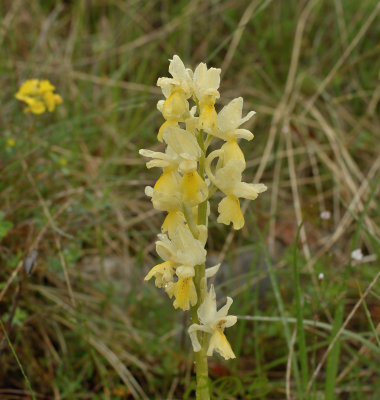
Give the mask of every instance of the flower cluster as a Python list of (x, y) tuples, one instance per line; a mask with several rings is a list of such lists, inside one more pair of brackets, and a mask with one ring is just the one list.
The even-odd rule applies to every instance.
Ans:
[[(215, 292), (213, 286), (207, 291), (207, 278), (215, 274), (220, 265), (205, 270), (208, 216), (210, 208), (209, 199), (218, 188), (224, 195), (218, 206), (218, 222), (228, 225), (232, 223), (234, 229), (241, 229), (244, 224), (244, 218), (240, 208), (239, 198), (254, 199), (267, 188), (264, 184), (242, 183), (242, 174), (246, 167), (245, 157), (238, 143), (238, 139), (253, 140), (253, 133), (239, 127), (254, 115), (253, 111), (242, 117), (243, 101), (242, 97), (234, 99), (217, 113), (215, 109), (215, 102), (219, 97), (220, 69), (207, 67), (203, 62), (193, 71), (186, 68), (180, 58), (176, 54), (170, 62), (169, 71), (172, 77), (159, 78), (157, 84), (162, 90), (165, 99), (158, 102), (157, 107), (164, 117), (165, 121), (159, 130), (157, 139), (166, 145), (164, 153), (144, 149), (140, 150), (140, 154), (151, 159), (147, 164), (147, 168), (157, 167), (162, 169), (161, 175), (153, 187), (147, 186), (144, 193), (151, 198), (154, 208), (166, 212), (166, 216), (156, 243), (156, 252), (165, 261), (152, 268), (145, 278), (146, 281), (154, 277), (156, 286), (164, 289), (170, 298), (174, 298), (173, 306), (184, 310), (195, 309), (195, 322), (188, 328), (194, 351), (198, 352), (201, 348), (199, 340), (200, 332), (209, 336), (207, 355), (212, 355), (214, 349), (227, 359), (235, 357), (233, 352), (223, 332), (225, 328), (233, 325), (236, 321), (236, 317), (226, 315), (233, 299), (227, 298), (227, 304), (217, 312)], [(208, 153), (208, 148), (213, 141), (222, 143), (219, 149)]]
[(61, 104), (63, 101), (60, 95), (54, 93), (55, 87), (47, 80), (30, 79), (24, 82), (21, 86), (15, 96), (19, 100), (24, 102), (28, 105), (24, 110), (25, 113), (42, 114), (47, 110), (50, 112), (54, 111), (56, 105)]

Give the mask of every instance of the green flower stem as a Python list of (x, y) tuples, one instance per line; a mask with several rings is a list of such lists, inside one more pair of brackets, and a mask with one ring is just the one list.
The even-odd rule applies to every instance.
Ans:
[[(205, 170), (205, 158), (206, 160), (205, 154), (206, 148), (203, 135), (203, 131), (201, 131), (197, 138), (197, 140), (202, 152), (202, 154), (199, 160), (199, 173), (200, 177), (204, 180)], [(198, 206), (198, 224), (207, 226), (207, 200), (203, 202)]]
[[(210, 400), (209, 387), (207, 354), (208, 334), (202, 334), (198, 332), (198, 339), (201, 345), (201, 350), (194, 353), (194, 357), (196, 374), (196, 400)], [(202, 288), (202, 282), (205, 277), (205, 264), (196, 266), (195, 270), (194, 283), (197, 291), (198, 299), (197, 303), (190, 311), (191, 323), (199, 324), (199, 320), (197, 312), (199, 307), (203, 300), (204, 296), (204, 288)], [(205, 145), (203, 137), (203, 132), (201, 132), (197, 138), (199, 144), (202, 151), (202, 155), (199, 161), (199, 174), (204, 180), (205, 168)], [(207, 226), (207, 200), (198, 205), (198, 225), (203, 225)]]
[(202, 345), (202, 349), (198, 352), (194, 354), (196, 373), (196, 400), (209, 400), (210, 398), (209, 392), (208, 371), (208, 365), (207, 360), (206, 349)]
[(207, 137), (205, 141), (204, 148), (205, 146), (205, 149), (206, 151), (211, 142), (213, 138), (212, 135), (207, 135)]
[(191, 208), (189, 205), (183, 204), (182, 209), (187, 223), (192, 234), (194, 238), (198, 239), (199, 235), (199, 231), (197, 226), (194, 220)]

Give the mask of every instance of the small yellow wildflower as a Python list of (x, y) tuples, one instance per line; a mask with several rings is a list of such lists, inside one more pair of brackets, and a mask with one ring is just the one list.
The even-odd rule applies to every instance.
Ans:
[(12, 138), (8, 138), (6, 142), (8, 147), (14, 147), (15, 145), (15, 140)]
[(63, 101), (61, 96), (57, 94), (53, 93), (56, 88), (47, 80), (30, 79), (24, 82), (15, 96), (19, 100), (24, 102), (28, 105), (24, 110), (25, 113), (41, 114), (45, 112), (46, 110), (50, 112), (54, 111), (56, 105), (61, 104)]
[(66, 158), (62, 157), (59, 158), (59, 163), (62, 167), (67, 166), (68, 162)]

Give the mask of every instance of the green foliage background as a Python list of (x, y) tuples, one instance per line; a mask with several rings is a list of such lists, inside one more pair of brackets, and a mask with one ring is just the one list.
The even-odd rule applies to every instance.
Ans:
[[(9, 399), (30, 397), (27, 378), (37, 399), (193, 399), (191, 348), (186, 333), (187, 319), (173, 310), (169, 300), (151, 284), (143, 284), (143, 276), (157, 260), (153, 244), (163, 218), (144, 196), (144, 187), (153, 183), (160, 172), (146, 170), (138, 148), (160, 149), (155, 137), (162, 120), (155, 103), (162, 97), (155, 84), (158, 77), (167, 76), (168, 59), (177, 53), (190, 68), (201, 62), (223, 69), (220, 108), (234, 97), (244, 96), (246, 110), (258, 113), (246, 127), (255, 133), (255, 141), (244, 144), (248, 167), (244, 179), (263, 181), (270, 189), (246, 209), (246, 227), (234, 235), (229, 228), (212, 223), (209, 245), (210, 257), (224, 256), (223, 282), (217, 282), (220, 292), (235, 297), (231, 313), (246, 317), (227, 332), (238, 359), (226, 363), (217, 357), (210, 359), (213, 399), (378, 399), (380, 395), (379, 363), (380, 293), (377, 278), (380, 254), (379, 197), (380, 4), (374, 0), (360, 2), (352, 0), (155, 1), (87, 0), (46, 1), (5, 0), (0, 3), (0, 78), (1, 82), (0, 181), (0, 314), (3, 326), (0, 332), (0, 398)], [(29, 78), (50, 79), (65, 102), (52, 114), (26, 115), (14, 96), (21, 83)], [(33, 248), (39, 251), (32, 275), (26, 275), (22, 264)], [(360, 247), (365, 255), (361, 263), (351, 260), (351, 251)], [(299, 246), (295, 246), (297, 229), (301, 222)], [(331, 219), (320, 219), (323, 211), (331, 212)], [(211, 219), (215, 221), (216, 209), (213, 203)]]

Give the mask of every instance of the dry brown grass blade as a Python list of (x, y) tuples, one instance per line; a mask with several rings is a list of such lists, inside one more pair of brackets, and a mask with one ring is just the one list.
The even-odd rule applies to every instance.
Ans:
[[(272, 155), (273, 148), (278, 131), (282, 131), (282, 122), (290, 112), (286, 104), (287, 100), (288, 100), (293, 88), (298, 65), (303, 34), (307, 20), (314, 6), (319, 0), (314, 0), (307, 3), (298, 20), (295, 35), (294, 43), (292, 51), (292, 55), (285, 87), (283, 95), (274, 112), (269, 132), (269, 136), (257, 171), (253, 180), (253, 182), (259, 182), (266, 167)], [(233, 239), (235, 234), (234, 229), (228, 234), (218, 259), (218, 263), (223, 261)], [(244, 200), (241, 208), (244, 215), (250, 202), (248, 200)], [(271, 233), (274, 237), (274, 232)]]
[(347, 48), (345, 50), (342, 55), (328, 74), (323, 81), (319, 84), (317, 89), (315, 93), (307, 102), (303, 111), (302, 115), (307, 114), (317, 99), (331, 81), (337, 72), (365, 34), (380, 11), (380, 2), (378, 2), (375, 8), (371, 13), (361, 28)]
[[(378, 157), (370, 170), (367, 175), (367, 179), (365, 179), (347, 208), (346, 212), (343, 218), (341, 218), (338, 225), (333, 233), (326, 238), (325, 243), (307, 263), (312, 265), (321, 257), (328, 252), (337, 241), (346, 233), (351, 222), (353, 221), (358, 200), (359, 200), (361, 196), (364, 196), (365, 190), (369, 189), (369, 183), (374, 176), (380, 168), (380, 157)], [(323, 151), (319, 150), (317, 144), (316, 146), (317, 150), (316, 153), (325, 163), (330, 165), (330, 167), (335, 168), (335, 164), (331, 161)]]
[[(323, 131), (326, 135), (330, 142), (338, 163), (337, 167), (334, 166), (335, 172), (335, 177), (337, 177), (340, 182), (347, 185), (353, 196), (354, 196), (358, 193), (359, 187), (353, 177), (356, 175), (358, 181), (363, 183), (364, 178), (363, 174), (352, 158), (341, 140), (339, 139), (334, 130), (327, 122), (320, 112), (315, 107), (311, 107), (311, 112), (312, 114), (320, 124)], [(371, 233), (379, 233), (378, 227), (375, 224), (368, 216), (365, 216), (365, 222)], [(358, 198), (358, 210), (363, 212), (364, 206), (363, 202)]]
[(149, 398), (144, 391), (140, 385), (129, 370), (114, 352), (100, 340), (99, 340), (94, 337), (90, 336), (88, 340), (94, 347), (98, 352), (104, 356), (113, 367), (118, 374), (122, 380), (128, 387), (134, 399), (138, 399), (149, 400)]
[(23, 260), (21, 260), (13, 271), (9, 278), (8, 279), (4, 287), (0, 293), (0, 302), (1, 302), (5, 294), (8, 290), (11, 284), (16, 277), (19, 273), (23, 266)]
[(221, 67), (221, 77), (222, 79), (227, 70), (233, 58), (245, 29), (247, 24), (252, 17), (253, 13), (260, 2), (260, 0), (253, 0), (246, 9), (243, 14), (235, 31), (229, 47), (226, 54)]
[[(351, 371), (360, 360), (359, 354), (360, 356), (364, 356), (372, 351), (366, 345), (362, 345), (358, 352), (358, 355), (355, 355), (351, 361), (349, 363), (343, 370), (339, 375), (337, 378), (338, 383), (342, 381)], [(380, 333), (380, 322), (376, 327), (376, 332)]]
[[(286, 146), (288, 157), (288, 166), (293, 198), (293, 204), (297, 222), (297, 226), (301, 226), (303, 219), (301, 203), (300, 197), (298, 189), (297, 177), (294, 160), (292, 142), (289, 128), (285, 129)], [(300, 229), (300, 237), (303, 250), (306, 260), (310, 260), (311, 254), (308, 243), (306, 232), (304, 225)], [(311, 273), (315, 281), (314, 283), (316, 287), (318, 286), (315, 277), (311, 268), (310, 268), (309, 272)]]
[[(277, 211), (279, 197), (279, 191), (281, 176), (281, 170), (283, 157), (285, 157), (287, 153), (286, 151), (283, 151), (284, 143), (285, 138), (284, 135), (280, 135), (278, 146), (275, 159), (275, 166), (273, 176), (271, 191), (270, 216), (268, 235), (268, 247), (270, 254), (275, 254), (275, 238), (276, 220), (275, 215)], [(283, 154), (282, 156), (281, 151)]]
[(22, 0), (16, 0), (18, 1), (13, 1), (12, 4), (11, 8), (8, 13), (4, 16), (1, 22), (0, 29), (0, 46), (2, 46), (3, 41), (8, 32), (12, 26), (12, 24), (14, 20), (18, 15), (23, 2)]
[(310, 161), (310, 163), (312, 170), (314, 185), (316, 189), (317, 193), (317, 198), (319, 206), (319, 209), (320, 213), (324, 211), (326, 211), (326, 207), (325, 200), (323, 194), (323, 186), (322, 181), (319, 170), (317, 159), (315, 154), (313, 150), (309, 148), (308, 149), (307, 154)]
[(291, 381), (292, 383), (291, 376), (292, 364), (294, 352), (295, 342), (296, 344), (297, 333), (297, 329), (295, 328), (292, 335), (289, 351), (287, 359), (286, 370), (286, 399), (288, 400), (292, 400), (291, 391)]
[(348, 46), (347, 45), (347, 40), (348, 42), (347, 35), (347, 29), (346, 24), (344, 18), (344, 11), (343, 7), (342, 2), (341, 0), (334, 0), (334, 4), (336, 11), (339, 30), (340, 36), (340, 40), (343, 48)]
[(70, 70), (69, 74), (75, 79), (77, 79), (90, 82), (98, 85), (110, 87), (116, 87), (132, 91), (148, 93), (155, 95), (160, 95), (160, 89), (158, 88), (142, 84), (131, 82), (119, 81), (109, 78), (105, 77), (101, 77), (94, 75), (73, 70)]
[(127, 52), (134, 51), (154, 41), (162, 40), (163, 42), (165, 37), (171, 33), (182, 24), (185, 18), (190, 18), (197, 11), (199, 6), (197, 1), (188, 2), (187, 8), (181, 15), (170, 20), (167, 24), (160, 28), (139, 37), (131, 41), (116, 48), (106, 51), (99, 55), (83, 58), (80, 62), (76, 62), (74, 66), (81, 66), (81, 67), (89, 65), (115, 55), (120, 55)]
[(64, 5), (60, 3), (59, 2), (42, 23), (41, 26), (40, 33), (35, 46), (37, 48), (41, 47), (43, 44), (47, 42), (47, 37), (48, 39), (50, 29), (53, 27), (56, 22), (59, 15), (64, 9)]
[[(91, 333), (85, 335), (84, 337), (100, 354), (104, 356), (120, 377), (123, 382), (127, 385), (131, 393), (135, 399), (140, 399), (149, 400), (143, 389), (120, 358), (121, 355), (139, 368), (142, 372), (148, 376), (148, 366), (136, 357), (124, 350), (118, 349), (119, 357), (116, 353), (116, 344), (114, 350), (109, 347), (105, 342), (100, 340), (105, 335), (89, 319), (86, 323), (86, 327), (90, 329)], [(40, 285), (31, 285), (31, 287), (56, 304), (63, 310), (73, 317), (72, 318), (62, 317), (57, 314), (53, 317), (62, 324), (72, 330), (76, 330), (77, 326), (72, 320), (76, 320), (75, 309), (69, 304), (64, 301), (57, 290)], [(88, 296), (82, 293), (76, 293), (76, 298), (84, 304), (90, 304), (88, 300), (92, 300), (92, 296)], [(138, 342), (138, 338), (133, 330), (129, 330), (129, 334)], [(125, 319), (125, 314), (122, 319), (126, 326), (129, 324)]]

